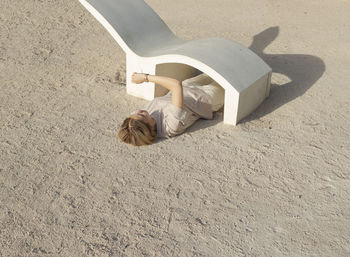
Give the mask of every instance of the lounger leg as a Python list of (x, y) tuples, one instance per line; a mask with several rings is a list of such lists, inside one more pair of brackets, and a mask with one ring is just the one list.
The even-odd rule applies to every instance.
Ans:
[(131, 81), (132, 74), (135, 72), (140, 73), (144, 73), (155, 74), (156, 65), (145, 62), (143, 60), (132, 55), (127, 55), (126, 58), (126, 81), (127, 93), (134, 96), (142, 98), (146, 100), (153, 100), (155, 96), (155, 87), (154, 83), (150, 82), (148, 83), (136, 84)]
[(224, 113), (224, 124), (235, 125), (237, 124), (238, 104), (239, 102), (239, 95), (233, 90), (231, 90), (225, 89), (225, 94)]
[(271, 84), (272, 71), (270, 72), (269, 72), (267, 84), (265, 98), (269, 97), (270, 92)]

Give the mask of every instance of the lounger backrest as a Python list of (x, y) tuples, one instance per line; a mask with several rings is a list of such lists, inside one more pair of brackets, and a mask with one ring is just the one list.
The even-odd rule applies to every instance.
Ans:
[(142, 0), (84, 0), (95, 8), (108, 22), (116, 31), (130, 49), (139, 54), (153, 49), (157, 49), (161, 45), (168, 41), (175, 40), (177, 39), (170, 29), (152, 8)]

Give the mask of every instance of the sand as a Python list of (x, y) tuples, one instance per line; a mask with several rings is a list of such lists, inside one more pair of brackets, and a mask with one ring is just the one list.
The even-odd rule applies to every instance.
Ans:
[(350, 27), (349, 22), (350, 2), (346, 0), (270, 1), (245, 0), (197, 1), (145, 0), (180, 38), (225, 37), (251, 48), (273, 68), (271, 95), (257, 110), (235, 127), (222, 124), (222, 112), (217, 113), (214, 120), (200, 120), (184, 134), (146, 147), (138, 148), (123, 144), (117, 140), (117, 128), (129, 113), (146, 105), (147, 101), (127, 95), (125, 88), (125, 54), (109, 34), (77, 1), (29, 0), (0, 0), (0, 7), (0, 233), (0, 256), (281, 256), (350, 256), (350, 76)]

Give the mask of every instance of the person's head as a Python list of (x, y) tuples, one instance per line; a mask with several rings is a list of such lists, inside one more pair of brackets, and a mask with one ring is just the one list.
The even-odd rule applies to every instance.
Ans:
[(139, 110), (124, 120), (119, 131), (118, 136), (121, 141), (130, 144), (137, 146), (147, 145), (152, 143), (155, 141), (157, 132), (156, 125), (156, 121), (151, 117), (147, 111), (143, 110)]

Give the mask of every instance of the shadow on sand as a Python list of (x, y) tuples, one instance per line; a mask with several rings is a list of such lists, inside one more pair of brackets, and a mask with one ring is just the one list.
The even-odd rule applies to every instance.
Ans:
[[(268, 54), (264, 53), (264, 49), (276, 39), (279, 33), (279, 26), (271, 27), (254, 36), (253, 41), (249, 48), (264, 60), (272, 69), (272, 73), (279, 73), (289, 78), (289, 82), (281, 85), (277, 84), (271, 84), (270, 96), (251, 114), (238, 123), (243, 123), (260, 118), (272, 112), (283, 105), (302, 95), (322, 76), (325, 71), (326, 66), (322, 59), (316, 56), (300, 54)], [(186, 133), (212, 126), (223, 121), (222, 110), (215, 114), (213, 120), (205, 120), (201, 119), (187, 129)]]
[(310, 55), (298, 54), (265, 54), (264, 50), (272, 41), (276, 39), (279, 33), (279, 27), (271, 27), (254, 36), (253, 42), (249, 48), (264, 60), (272, 69), (272, 73), (279, 73), (284, 75), (290, 79), (290, 82), (281, 85), (275, 84), (271, 84), (270, 96), (250, 115), (240, 122), (245, 122), (262, 117), (289, 102), (302, 95), (321, 78), (326, 68), (325, 63), (318, 57)]

